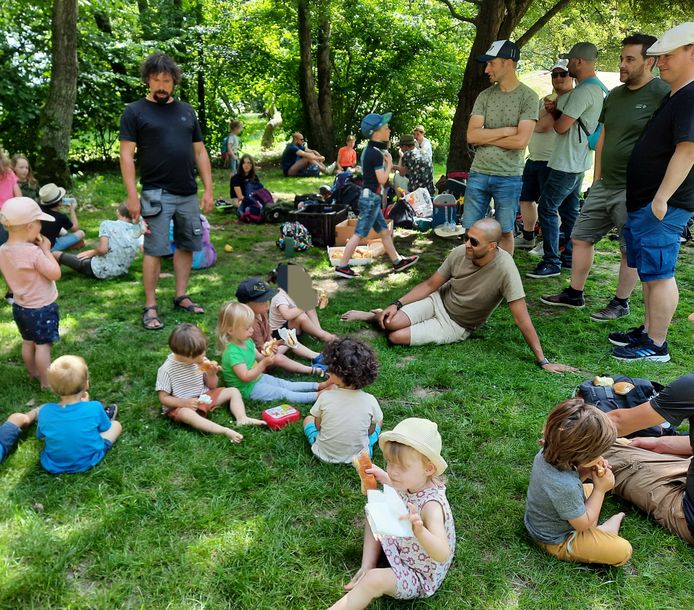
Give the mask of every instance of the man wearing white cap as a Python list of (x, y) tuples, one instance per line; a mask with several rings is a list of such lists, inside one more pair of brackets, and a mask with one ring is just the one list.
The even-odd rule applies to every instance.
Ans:
[(494, 199), (495, 217), (502, 227), (502, 237), (498, 245), (512, 255), (514, 244), (513, 231), (520, 198), (524, 160), (524, 151), (532, 135), (538, 116), (539, 99), (537, 94), (518, 80), (516, 70), (521, 51), (516, 44), (508, 40), (500, 40), (494, 42), (485, 54), (475, 58), (478, 62), (486, 64), (485, 71), (493, 85), (480, 93), (476, 100), (468, 123), (467, 142), (477, 147), (470, 170), (465, 195), (463, 226), (468, 229), (487, 215), (491, 198)]
[(618, 347), (611, 352), (615, 358), (625, 361), (646, 360), (667, 362), (670, 358), (666, 339), (668, 328), (678, 304), (679, 294), (674, 276), (681, 234), (694, 210), (694, 22), (687, 22), (669, 30), (649, 48), (648, 54), (659, 57), (660, 77), (671, 86), (671, 94), (666, 97), (645, 128), (634, 148), (627, 167), (627, 194), (626, 201), (628, 220), (624, 228), (628, 265), (636, 268), (643, 287), (645, 315), (643, 325), (624, 333), (612, 333), (608, 339)]

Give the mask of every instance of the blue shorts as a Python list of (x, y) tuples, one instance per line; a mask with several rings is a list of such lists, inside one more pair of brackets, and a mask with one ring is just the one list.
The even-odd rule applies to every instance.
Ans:
[(674, 277), (678, 254), (680, 249), (680, 236), (689, 219), (692, 215), (691, 211), (668, 206), (665, 216), (661, 222), (653, 215), (651, 203), (635, 211), (628, 212), (628, 220), (623, 229), (623, 235), (626, 243), (627, 261), (628, 266), (637, 269), (640, 279), (645, 282)]
[(20, 428), (10, 421), (7, 421), (0, 426), (0, 462), (2, 462), (5, 458), (15, 447), (22, 432), (21, 428)]
[(23, 339), (38, 344), (56, 343), (59, 339), (59, 311), (57, 303), (52, 303), (46, 306), (38, 308), (26, 308), (14, 303), (13, 306), (13, 317)]
[(522, 187), (520, 197), (520, 201), (529, 202), (538, 202), (545, 182), (549, 173), (548, 161), (535, 161), (528, 159), (525, 164), (522, 177)]
[(163, 189), (148, 189), (142, 191), (141, 196), (142, 212), (150, 231), (144, 235), (144, 251), (145, 255), (160, 257), (171, 253), (169, 235), (171, 219), (173, 221), (173, 240), (177, 249), (192, 252), (196, 252), (202, 250), (202, 226), (200, 218), (200, 210), (197, 194), (187, 195), (175, 195)]
[(477, 221), (486, 217), (489, 211), (491, 198), (493, 198), (495, 208), (494, 217), (499, 222), (504, 233), (513, 233), (517, 213), (519, 209), (519, 204), (522, 185), (522, 176), (498, 176), (484, 174), (470, 170), (466, 188), (463, 213), (463, 225), (467, 230)]
[(355, 233), (364, 239), (368, 235), (372, 228), (375, 232), (380, 233), (388, 228), (381, 207), (381, 195), (363, 187), (359, 200), (359, 217), (355, 229)]

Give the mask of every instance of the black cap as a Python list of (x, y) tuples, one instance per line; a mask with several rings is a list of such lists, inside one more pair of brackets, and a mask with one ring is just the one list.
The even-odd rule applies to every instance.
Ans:
[(477, 56), (476, 61), (483, 63), (490, 61), (496, 58), (509, 59), (516, 61), (520, 60), (520, 49), (516, 44), (509, 40), (498, 40), (493, 43), (484, 55)]
[(278, 292), (278, 290), (270, 287), (265, 281), (257, 277), (250, 277), (241, 282), (236, 291), (236, 297), (241, 303), (270, 301)]

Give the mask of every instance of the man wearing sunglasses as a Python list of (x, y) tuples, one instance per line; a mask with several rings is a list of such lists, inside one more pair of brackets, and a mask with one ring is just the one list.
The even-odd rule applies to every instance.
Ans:
[(292, 141), (288, 144), (283, 152), (281, 162), (284, 175), (288, 177), (300, 177), (319, 176), (321, 171), (326, 173), (326, 168), (324, 164), (325, 157), (318, 152), (306, 147), (304, 135), (296, 131), (292, 136)]
[(421, 345), (429, 343), (445, 344), (464, 340), (484, 323), (503, 300), (507, 302), (515, 322), (534, 355), (537, 365), (547, 371), (558, 373), (576, 370), (563, 364), (552, 363), (546, 358), (526, 306), (523, 284), (511, 255), (498, 247), (502, 232), (500, 224), (495, 219), (485, 218), (476, 222), (467, 232), (464, 245), (454, 248), (436, 272), (426, 280), (413, 288), (382, 311), (362, 312), (348, 312), (342, 319), (377, 321), (386, 332), (391, 343), (399, 345)]

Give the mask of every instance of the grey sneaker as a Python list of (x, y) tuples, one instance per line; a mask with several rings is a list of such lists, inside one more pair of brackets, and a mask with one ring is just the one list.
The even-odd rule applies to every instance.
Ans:
[(629, 305), (622, 306), (614, 297), (605, 307), (591, 314), (590, 319), (596, 322), (605, 322), (615, 320), (629, 315), (630, 313)]
[(541, 242), (528, 252), (529, 256), (537, 258), (542, 258), (544, 255), (544, 250), (543, 243)]
[(530, 250), (535, 247), (535, 240), (533, 239), (529, 240), (524, 237), (522, 233), (515, 237), (514, 242), (514, 249)]

